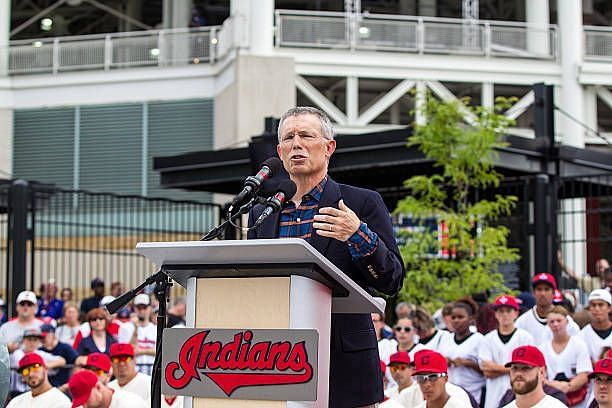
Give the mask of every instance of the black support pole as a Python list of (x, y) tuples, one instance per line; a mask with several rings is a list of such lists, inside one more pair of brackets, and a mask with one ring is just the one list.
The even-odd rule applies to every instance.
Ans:
[(16, 180), (12, 183), (11, 190), (11, 215), (9, 220), (9, 224), (11, 240), (8, 245), (9, 249), (9, 261), (11, 265), (11, 272), (9, 278), (9, 282), (8, 293), (10, 293), (7, 303), (9, 316), (16, 316), (15, 301), (19, 293), (26, 289), (27, 242), (28, 238), (28, 233), (27, 229), (28, 221), (28, 206), (29, 202), (28, 197), (29, 186), (27, 181), (23, 180)]
[(551, 219), (549, 212), (550, 206), (548, 202), (549, 199), (548, 190), (549, 177), (544, 174), (538, 174), (534, 180), (534, 239), (535, 243), (534, 248), (534, 258), (535, 273), (546, 272), (550, 271), (552, 256), (552, 250), (549, 227)]

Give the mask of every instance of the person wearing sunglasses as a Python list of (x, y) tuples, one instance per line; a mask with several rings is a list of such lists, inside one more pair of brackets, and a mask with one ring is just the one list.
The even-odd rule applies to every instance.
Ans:
[(111, 363), (115, 380), (111, 381), (108, 385), (111, 389), (131, 392), (137, 395), (145, 401), (149, 407), (151, 399), (151, 377), (142, 373), (137, 371), (134, 357), (135, 357), (134, 347), (128, 343), (114, 343), (110, 349), (110, 355)]
[(19, 348), (22, 337), (25, 330), (38, 328), (43, 324), (42, 320), (35, 318), (37, 300), (36, 295), (30, 291), (21, 291), (17, 297), (16, 302), (17, 318), (9, 321), (0, 326), (0, 344), (6, 344), (9, 352), (12, 353)]
[(44, 360), (41, 356), (35, 353), (26, 353), (19, 361), (18, 372), (31, 391), (19, 395), (11, 400), (6, 408), (20, 408), (33, 407), (56, 408), (68, 408), (71, 404), (69, 399), (60, 391), (52, 386), (47, 378), (48, 370)]
[(149, 405), (136, 395), (130, 392), (119, 390), (114, 390), (100, 382), (95, 374), (88, 370), (81, 370), (72, 376), (68, 383), (69, 391), (72, 396), (72, 408), (144, 408)]
[(96, 374), (100, 382), (105, 385), (109, 383), (112, 376), (112, 371), (111, 360), (107, 354), (101, 353), (92, 353), (87, 356), (87, 360), (84, 369), (91, 371)]
[(592, 373), (589, 374), (589, 379), (594, 380), (594, 401), (589, 406), (589, 408), (612, 408), (612, 359), (606, 358), (596, 362)]
[(86, 361), (86, 356), (92, 353), (103, 353), (108, 354), (112, 344), (116, 343), (116, 340), (107, 331), (108, 318), (106, 312), (101, 308), (96, 308), (91, 310), (87, 314), (86, 319), (89, 324), (91, 331), (89, 335), (81, 340), (78, 345), (77, 350), (79, 357), (76, 361), (76, 365), (85, 365)]
[(397, 387), (391, 388), (386, 395), (390, 398), (397, 399), (400, 393), (404, 390), (410, 387), (413, 383), (412, 379), (413, 367), (410, 356), (407, 352), (396, 352), (390, 356), (389, 370), (393, 379), (397, 385)]
[(447, 389), (448, 377), (448, 368), (446, 358), (441, 354), (434, 351), (419, 352), (415, 359), (415, 367), (413, 379), (417, 384), (421, 392), (424, 401), (415, 406), (419, 408), (467, 408), (471, 407), (470, 403), (463, 400), (448, 393)]

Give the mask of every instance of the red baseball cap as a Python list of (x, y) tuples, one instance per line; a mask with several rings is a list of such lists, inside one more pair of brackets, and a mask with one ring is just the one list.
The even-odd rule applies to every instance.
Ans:
[(98, 382), (98, 377), (93, 372), (86, 370), (81, 370), (73, 375), (69, 380), (68, 384), (70, 392), (72, 396), (72, 408), (75, 408), (84, 405), (88, 400), (92, 390)]
[(612, 359), (612, 348), (608, 350), (606, 356), (606, 358), (608, 358)]
[(554, 304), (558, 304), (563, 302), (564, 298), (563, 294), (559, 290), (555, 289), (553, 296), (553, 302)]
[(380, 368), (383, 375), (385, 375), (387, 366), (386, 365), (381, 359), (380, 362)]
[(115, 343), (110, 346), (110, 357), (123, 356), (129, 356), (134, 357), (135, 353), (134, 354), (134, 349), (132, 345), (128, 343)]
[(495, 300), (492, 306), (494, 310), (496, 310), (502, 307), (508, 307), (513, 309), (517, 311), (519, 311), (519, 305), (517, 301), (513, 296), (504, 294), (499, 296), (495, 299)]
[(447, 373), (448, 369), (446, 358), (441, 354), (437, 352), (430, 350), (423, 350), (415, 354), (415, 370), (414, 375), (429, 373)]
[(532, 280), (532, 287), (534, 287), (538, 284), (541, 283), (545, 283), (552, 287), (553, 290), (556, 290), (557, 288), (556, 280), (553, 275), (552, 275), (548, 273), (537, 273)]
[(600, 374), (609, 375), (607, 376), (612, 376), (612, 359), (610, 358), (605, 358), (596, 362), (592, 373), (589, 374), (589, 378), (591, 379), (595, 377), (595, 375)]
[(91, 367), (102, 370), (107, 373), (111, 370), (111, 362), (109, 357), (105, 354), (96, 352), (97, 353), (92, 353), (88, 355), (85, 366), (87, 367)]
[(23, 368), (37, 364), (39, 364), (45, 367), (46, 367), (46, 365), (42, 357), (33, 351), (32, 353), (28, 353), (23, 356), (19, 361), (19, 364), (18, 369), (20, 370)]
[(389, 365), (396, 363), (408, 364), (412, 363), (409, 354), (406, 352), (396, 352), (390, 356), (390, 360)]
[(505, 364), (505, 367), (509, 367), (513, 364), (522, 364), (534, 367), (545, 367), (546, 365), (544, 356), (540, 350), (537, 347), (528, 345), (518, 347), (513, 350), (512, 355), (511, 361)]

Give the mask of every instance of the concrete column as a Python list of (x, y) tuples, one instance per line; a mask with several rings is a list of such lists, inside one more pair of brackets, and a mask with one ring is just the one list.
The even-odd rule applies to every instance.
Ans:
[(163, 15), (162, 19), (164, 28), (181, 28), (188, 27), (191, 19), (192, 0), (164, 0), (163, 5)]
[(481, 105), (488, 108), (494, 108), (494, 102), (495, 98), (494, 93), (494, 84), (491, 82), (483, 82), (481, 90)]
[(11, 1), (0, 1), (0, 77), (8, 75), (8, 44), (10, 35), (11, 5)]
[(540, 0), (536, 1), (530, 0), (525, 0), (525, 7), (526, 21), (529, 26), (529, 29), (527, 33), (527, 50), (532, 53), (547, 55), (550, 49), (550, 41), (548, 33), (549, 19), (549, 0)]
[(13, 110), (9, 108), (2, 108), (0, 110), (0, 178), (11, 178), (12, 174), (12, 155), (13, 151), (12, 147), (13, 135)]
[(230, 16), (232, 20), (235, 36), (235, 41), (244, 47), (248, 47), (248, 54), (253, 55), (268, 56), (272, 54), (273, 49), (274, 29), (274, 0), (258, 0), (256, 3), (248, 0), (230, 0)]
[[(598, 129), (597, 110), (597, 96), (596, 87), (592, 86), (584, 86), (584, 111), (585, 123), (589, 128), (594, 129)], [(586, 136), (592, 136), (591, 134)]]
[(584, 147), (584, 130), (578, 122), (584, 123), (584, 89), (578, 81), (578, 75), (583, 56), (582, 0), (564, 0), (557, 2), (560, 43), (561, 67), (561, 98), (558, 105), (576, 120), (572, 120), (563, 114), (560, 124), (563, 137), (563, 144), (579, 147)]

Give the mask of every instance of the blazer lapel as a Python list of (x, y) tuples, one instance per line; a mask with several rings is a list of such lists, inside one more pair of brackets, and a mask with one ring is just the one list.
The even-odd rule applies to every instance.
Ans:
[[(339, 185), (329, 177), (326, 184), (318, 206), (319, 209), (325, 207), (331, 207), (338, 208), (338, 203), (342, 197), (340, 190)], [(322, 236), (318, 234), (313, 229), (312, 240), (312, 246), (316, 249), (323, 255), (325, 256), (332, 238)]]

